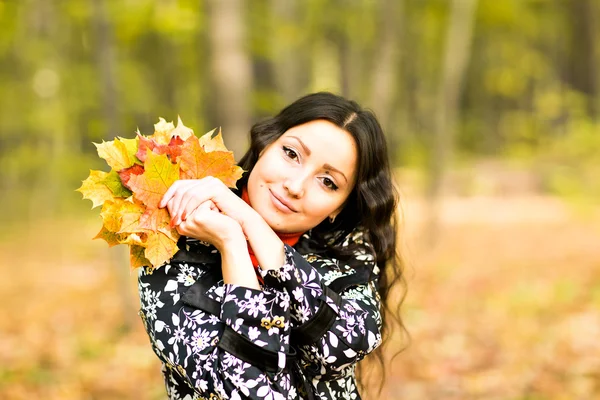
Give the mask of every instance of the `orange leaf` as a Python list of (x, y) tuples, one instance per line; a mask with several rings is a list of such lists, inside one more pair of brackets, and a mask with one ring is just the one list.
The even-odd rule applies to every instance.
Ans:
[(168, 189), (175, 181), (179, 179), (179, 165), (171, 163), (166, 155), (156, 155), (148, 150), (146, 162), (144, 164), (144, 173), (140, 175), (132, 175), (128, 183), (134, 195), (134, 197), (148, 207), (153, 208), (157, 208), (160, 201)]
[(157, 231), (162, 228), (169, 227), (170, 223), (170, 216), (168, 210), (165, 208), (147, 208), (144, 212), (140, 219), (139, 224), (140, 228), (155, 231)]
[(242, 176), (243, 170), (235, 164), (232, 152), (217, 151), (207, 152), (203, 149), (196, 137), (190, 137), (184, 142), (180, 159), (181, 169), (181, 179), (199, 179), (208, 176), (213, 176), (221, 180), (229, 187), (234, 187), (237, 180)]

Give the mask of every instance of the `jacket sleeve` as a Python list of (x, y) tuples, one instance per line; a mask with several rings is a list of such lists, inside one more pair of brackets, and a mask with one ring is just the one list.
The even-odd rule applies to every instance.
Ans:
[[(314, 258), (310, 263), (292, 247), (285, 245), (286, 256), (285, 263), (280, 269), (261, 271), (266, 287), (282, 288), (290, 294), (291, 343), (299, 352), (308, 375), (324, 380), (337, 379), (348, 373), (348, 367), (352, 367), (380, 344), (382, 322), (380, 310), (381, 301), (376, 287), (379, 273), (374, 256), (366, 251), (358, 251), (346, 265), (340, 265), (337, 260)], [(329, 288), (319, 270), (328, 272), (323, 275), (342, 276), (348, 277), (362, 272), (365, 277), (364, 281), (343, 290), (339, 294)]]
[[(170, 372), (176, 372), (180, 380), (190, 387), (185, 389), (207, 397), (212, 393), (228, 399), (259, 398), (288, 399), (290, 388), (290, 377), (285, 368), (285, 356), (289, 347), (289, 295), (281, 291), (257, 290), (230, 284), (221, 285), (212, 295), (221, 300), (213, 302), (219, 307), (216, 315), (188, 305), (182, 301), (184, 294), (197, 282), (205, 278), (202, 269), (192, 263), (172, 262), (157, 269), (142, 268), (138, 279), (141, 304), (140, 314), (154, 351)], [(263, 357), (238, 357), (233, 346), (244, 341), (258, 355), (264, 354), (275, 357), (277, 367), (268, 371), (257, 365), (255, 361)], [(168, 395), (175, 391), (166, 380)], [(178, 395), (183, 398), (182, 388), (178, 388)]]

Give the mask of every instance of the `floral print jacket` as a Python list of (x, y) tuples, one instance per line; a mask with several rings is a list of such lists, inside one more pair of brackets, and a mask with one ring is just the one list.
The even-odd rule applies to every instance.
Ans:
[(183, 249), (168, 263), (156, 269), (144, 267), (139, 272), (140, 315), (154, 351), (162, 362), (166, 389), (170, 399), (360, 399), (354, 374), (356, 363), (380, 344), (382, 323), (377, 288), (379, 270), (361, 233), (355, 233), (346, 238), (344, 245), (352, 243), (364, 244), (347, 263), (313, 253), (301, 254), (295, 248), (285, 245), (285, 264), (278, 270), (260, 271), (264, 281), (262, 291), (222, 282), (219, 252), (210, 245), (187, 238)]

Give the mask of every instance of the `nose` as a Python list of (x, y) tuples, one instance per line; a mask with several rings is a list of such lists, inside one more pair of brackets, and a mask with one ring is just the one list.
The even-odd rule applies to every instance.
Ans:
[(304, 194), (305, 190), (304, 186), (306, 177), (301, 176), (301, 174), (296, 174), (298, 175), (290, 176), (284, 180), (283, 187), (288, 192), (290, 196), (296, 198), (301, 198)]

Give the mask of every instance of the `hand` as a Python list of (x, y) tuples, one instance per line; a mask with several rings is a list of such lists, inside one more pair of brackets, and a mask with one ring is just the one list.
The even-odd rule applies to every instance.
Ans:
[(197, 207), (177, 227), (177, 231), (181, 234), (211, 243), (220, 251), (222, 261), (221, 266), (224, 282), (261, 290), (253, 268), (242, 229), (238, 222), (220, 212), (210, 199)]
[(175, 227), (180, 234), (213, 244), (220, 252), (224, 252), (228, 245), (239, 246), (245, 248), (245, 239), (240, 225), (233, 219), (219, 212), (210, 200), (201, 204), (179, 224)]
[(171, 216), (173, 225), (179, 225), (197, 208), (202, 204), (209, 201), (221, 212), (237, 221), (243, 229), (247, 222), (258, 215), (250, 206), (237, 196), (224, 184), (218, 179), (210, 176), (196, 180), (178, 180), (169, 188), (161, 200), (160, 207), (167, 207)]

